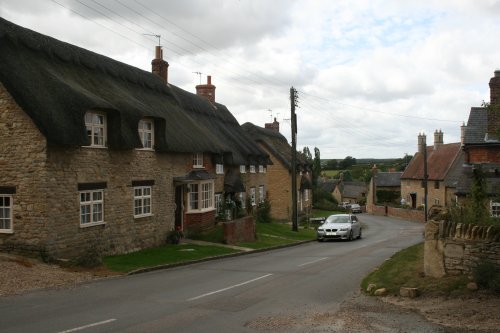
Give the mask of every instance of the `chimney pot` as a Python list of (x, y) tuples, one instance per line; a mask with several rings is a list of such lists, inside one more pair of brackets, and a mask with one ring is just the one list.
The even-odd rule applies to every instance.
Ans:
[(210, 102), (215, 103), (215, 92), (216, 86), (214, 86), (211, 82), (211, 75), (207, 75), (207, 84), (201, 84), (196, 86), (196, 94), (199, 95), (206, 97)]
[(211, 75), (208, 75), (207, 78), (207, 85), (211, 85)]
[(167, 84), (168, 84), (168, 71), (169, 63), (164, 60), (163, 59), (163, 51), (161, 47), (162, 46), (156, 46), (155, 51), (155, 59), (153, 59), (151, 63), (152, 67), (152, 73), (158, 76)]

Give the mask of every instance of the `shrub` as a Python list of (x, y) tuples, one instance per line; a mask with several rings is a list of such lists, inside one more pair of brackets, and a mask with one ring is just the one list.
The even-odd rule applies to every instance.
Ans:
[(255, 214), (255, 218), (257, 222), (266, 223), (270, 223), (271, 221), (271, 213), (270, 215), (271, 207), (270, 203), (267, 199), (257, 205), (257, 209)]
[(315, 204), (315, 208), (323, 210), (332, 210), (336, 209), (337, 205), (334, 203), (328, 200), (322, 199), (322, 200), (318, 202)]
[(500, 293), (500, 270), (497, 266), (490, 262), (482, 261), (473, 271), (473, 275), (474, 279), (478, 285), (480, 287), (491, 290), (496, 293)]

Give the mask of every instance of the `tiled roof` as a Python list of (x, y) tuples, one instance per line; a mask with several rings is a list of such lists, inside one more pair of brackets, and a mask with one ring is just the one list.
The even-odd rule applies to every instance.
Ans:
[(470, 112), (468, 121), (465, 129), (464, 138), (464, 144), (480, 144), (485, 142), (485, 136), (487, 132), (488, 128), (488, 110), (483, 107), (472, 107)]
[[(436, 150), (433, 146), (427, 146), (427, 171), (429, 180), (444, 180), (460, 150), (460, 143), (451, 143), (449, 144), (445, 144), (438, 146)], [(401, 179), (424, 179), (424, 171), (423, 154), (418, 152), (417, 152), (410, 162), (406, 169), (401, 176)]]
[(374, 175), (375, 185), (378, 187), (396, 187), (401, 185), (401, 176), (404, 172), (379, 172)]

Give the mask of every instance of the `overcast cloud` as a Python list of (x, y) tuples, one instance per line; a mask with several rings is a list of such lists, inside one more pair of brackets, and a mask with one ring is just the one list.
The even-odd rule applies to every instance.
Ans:
[(149, 71), (158, 39), (151, 35), (160, 35), (165, 57), (169, 64), (169, 82), (193, 93), (200, 82), (200, 76), (192, 72), (201, 72), (201, 83), (206, 82), (206, 75), (212, 75), (212, 83), (216, 85), (216, 100), (229, 108), (241, 124), (248, 121), (260, 126), (276, 117), (281, 124), (281, 132), (290, 140), (290, 113), (289, 90), (292, 85), (299, 91), (298, 126), (298, 146), (319, 147), (322, 158), (367, 157), (382, 158), (399, 157), (416, 152), (418, 133), (423, 130), (428, 136), (428, 144), (432, 144), (434, 130), (442, 129), (445, 143), (460, 141), (460, 125), (467, 120), (470, 108), (489, 100), (489, 80), (500, 66), (500, 0), (381, 1), (259, 0), (40, 0), (1, 0), (0, 16), (19, 25)]

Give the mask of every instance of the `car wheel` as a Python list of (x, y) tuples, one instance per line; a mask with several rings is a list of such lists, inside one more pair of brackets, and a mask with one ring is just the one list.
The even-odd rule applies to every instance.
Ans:
[(362, 229), (360, 228), (358, 237), (356, 238), (361, 239), (362, 237)]
[(353, 231), (351, 230), (349, 234), (348, 240), (351, 241), (353, 240)]

